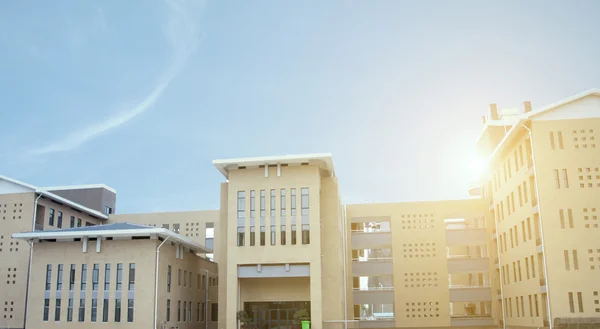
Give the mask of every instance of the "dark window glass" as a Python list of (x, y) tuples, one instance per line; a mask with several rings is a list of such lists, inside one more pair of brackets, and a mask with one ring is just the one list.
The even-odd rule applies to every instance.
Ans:
[(52, 265), (50, 264), (47, 265), (46, 274), (46, 281), (45, 290), (48, 291), (51, 289), (51, 279)]
[(50, 303), (49, 299), (45, 299), (44, 302), (43, 320), (44, 321), (48, 321), (49, 315), (49, 311)]
[(129, 281), (128, 290), (132, 291), (133, 290), (135, 289), (135, 263), (130, 263), (129, 266)]

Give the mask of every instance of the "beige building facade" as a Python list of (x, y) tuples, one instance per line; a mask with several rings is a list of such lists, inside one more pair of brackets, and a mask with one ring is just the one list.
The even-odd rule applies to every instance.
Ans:
[[(500, 109), (492, 103), (476, 146), (488, 165), (478, 185), (469, 190), (472, 197), (460, 200), (359, 204), (342, 204), (331, 154), (318, 154), (215, 160), (213, 164), (224, 178), (220, 188), (220, 206), (217, 210), (131, 214), (115, 214), (115, 200), (109, 187), (97, 186), (40, 189), (0, 176), (0, 215), (6, 224), (0, 227), (0, 254), (6, 259), (0, 267), (0, 303), (5, 307), (0, 316), (0, 328), (41, 328), (79, 325), (75, 320), (67, 324), (70, 293), (76, 308), (83, 293), (81, 289), (66, 290), (66, 267), (75, 264), (75, 278), (85, 263), (90, 274), (98, 264), (100, 282), (107, 263), (113, 272), (122, 263), (125, 277), (131, 263), (144, 272), (136, 274), (133, 321), (114, 321), (116, 299), (121, 299), (121, 319), (127, 319), (130, 293), (111, 284), (106, 292), (85, 287), (85, 321), (94, 326), (117, 327), (131, 325), (141, 328), (214, 328), (297, 329), (297, 315), (305, 313), (314, 329), (383, 328), (564, 328), (600, 327), (600, 287), (597, 280), (600, 269), (600, 144), (600, 90), (592, 90), (537, 109), (526, 101), (521, 109)], [(103, 236), (99, 253), (90, 239), (98, 227), (85, 225), (134, 225), (145, 234), (141, 239), (119, 229), (122, 238)], [(172, 281), (181, 277), (182, 285), (165, 292), (170, 265)], [(69, 231), (82, 236), (52, 240), (51, 235)], [(63, 287), (56, 289), (58, 268), (63, 264)], [(107, 324), (103, 321), (104, 296), (108, 296)], [(237, 318), (241, 311), (253, 321), (241, 324)], [(45, 280), (47, 265), (51, 265), (49, 291)], [(91, 321), (92, 304), (97, 305), (96, 322)], [(88, 236), (88, 251), (82, 251), (83, 236)], [(61, 302), (59, 321), (55, 321), (58, 298)], [(36, 283), (22, 273), (35, 273)]]

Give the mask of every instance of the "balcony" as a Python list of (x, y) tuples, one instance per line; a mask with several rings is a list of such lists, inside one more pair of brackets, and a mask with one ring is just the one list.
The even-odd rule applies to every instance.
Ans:
[(352, 266), (352, 270), (353, 276), (368, 276), (385, 275), (389, 275), (393, 274), (393, 263), (392, 258), (386, 258), (370, 258), (366, 261), (360, 261), (357, 259), (353, 259)]
[(353, 292), (354, 304), (394, 304), (394, 287), (370, 287), (364, 290), (355, 288)]
[(466, 228), (462, 229), (446, 229), (446, 242), (447, 246), (460, 246), (479, 245), (483, 245), (487, 244), (487, 232), (485, 228)]
[(489, 257), (479, 257), (471, 258), (465, 255), (456, 255), (454, 256), (449, 256), (448, 261), (448, 273), (451, 274), (455, 273), (476, 272), (489, 272), (490, 268)]
[(473, 302), (492, 301), (492, 293), (491, 286), (489, 285), (472, 286), (466, 285), (450, 285), (450, 302)]
[(373, 249), (389, 247), (392, 245), (392, 234), (390, 230), (369, 231), (367, 232), (360, 230), (356, 231), (352, 231), (351, 238), (352, 249)]

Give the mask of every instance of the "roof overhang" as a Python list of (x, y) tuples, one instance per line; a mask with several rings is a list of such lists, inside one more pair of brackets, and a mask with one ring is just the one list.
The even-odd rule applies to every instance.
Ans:
[(87, 189), (104, 189), (111, 192), (116, 194), (117, 193), (115, 189), (111, 187), (104, 184), (88, 184), (84, 185), (62, 186), (41, 187), (44, 189), (50, 191), (70, 190)]
[(248, 158), (226, 159), (213, 160), (213, 164), (225, 178), (228, 178), (230, 170), (238, 169), (240, 167), (256, 167), (268, 165), (280, 165), (284, 164), (289, 165), (300, 165), (308, 163), (310, 165), (315, 165), (322, 169), (323, 169), (334, 175), (334, 168), (332, 156), (330, 153), (322, 153), (318, 154), (290, 155), (261, 157)]
[(181, 244), (185, 247), (197, 253), (212, 253), (213, 250), (197, 243), (188, 238), (182, 236), (164, 228), (143, 228), (140, 229), (106, 230), (77, 231), (73, 232), (68, 230), (62, 231), (58, 230), (54, 231), (41, 231), (17, 233), (12, 234), (12, 238), (28, 241), (52, 240), (63, 241), (68, 241), (77, 238), (106, 238), (110, 237), (115, 238), (150, 237), (154, 236), (163, 238), (163, 240), (169, 239), (168, 241)]

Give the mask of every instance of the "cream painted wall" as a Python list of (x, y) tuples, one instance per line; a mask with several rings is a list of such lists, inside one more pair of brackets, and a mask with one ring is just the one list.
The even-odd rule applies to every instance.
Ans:
[(310, 278), (306, 277), (294, 278), (244, 279), (240, 279), (240, 290), (241, 294), (240, 298), (243, 307), (244, 302), (283, 301), (310, 301)]

